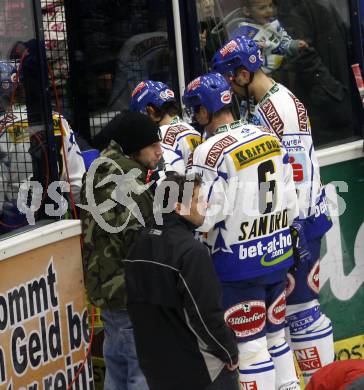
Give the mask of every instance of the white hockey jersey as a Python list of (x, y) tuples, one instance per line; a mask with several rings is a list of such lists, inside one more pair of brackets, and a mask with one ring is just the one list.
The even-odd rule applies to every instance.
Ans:
[(293, 253), (289, 226), (298, 213), (298, 207), (291, 169), (286, 152), (275, 135), (269, 130), (237, 121), (218, 129), (218, 134), (212, 137), (196, 148), (193, 157), (191, 172), (201, 174), (209, 205), (204, 223), (199, 230), (207, 233), (206, 242), (210, 249), (217, 273), (222, 281), (228, 281), (250, 279), (292, 265)]
[[(25, 106), (15, 106), (12, 112), (0, 115), (0, 211), (2, 210), (3, 202), (6, 201), (16, 200), (21, 183), (30, 178), (33, 172), (32, 162), (32, 158), (29, 152), (30, 144), (30, 135), (28, 130), (28, 126), (27, 114)], [(67, 162), (71, 188), (76, 203), (79, 202), (79, 196), (82, 183), (82, 178), (85, 171), (85, 167), (80, 150), (76, 142), (74, 134), (67, 121), (61, 115), (62, 125), (65, 134), (63, 138), (67, 157)], [(59, 114), (53, 112), (53, 125), (56, 138), (61, 135), (61, 129), (59, 121)], [(62, 169), (59, 175), (61, 181), (67, 181), (67, 176), (65, 166), (65, 159), (61, 150), (62, 158)]]
[(162, 140), (161, 145), (163, 149), (163, 157), (165, 164), (165, 171), (175, 171), (181, 174), (185, 174), (186, 167), (191, 154), (202, 141), (202, 137), (198, 131), (197, 131), (191, 126), (185, 122), (181, 121), (179, 117), (175, 117), (169, 125), (164, 125), (160, 127)]
[(307, 235), (314, 238), (322, 236), (332, 225), (328, 212), (326, 200), (321, 182), (318, 162), (316, 156), (313, 144), (309, 119), (304, 105), (286, 88), (282, 84), (275, 83), (272, 87), (257, 105), (250, 122), (255, 124), (265, 126), (273, 130), (281, 140), (283, 145), (287, 151), (289, 156), (289, 160), (293, 169), (293, 175), (297, 191), (299, 202), (299, 219), (310, 219)]

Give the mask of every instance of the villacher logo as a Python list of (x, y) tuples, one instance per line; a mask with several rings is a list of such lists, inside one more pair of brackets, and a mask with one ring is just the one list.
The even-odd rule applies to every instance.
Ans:
[(253, 335), (259, 333), (263, 328), (265, 324), (266, 319), (266, 315), (265, 304), (263, 301), (251, 301), (247, 302), (243, 302), (239, 304), (233, 306), (226, 311), (224, 316), (226, 322), (234, 331), (237, 337), (245, 337)]

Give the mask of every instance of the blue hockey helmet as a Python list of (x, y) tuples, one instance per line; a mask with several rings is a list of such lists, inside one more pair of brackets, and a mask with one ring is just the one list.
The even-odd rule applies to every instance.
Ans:
[(211, 66), (213, 70), (222, 74), (232, 74), (233, 76), (235, 70), (240, 67), (243, 67), (250, 72), (254, 72), (261, 68), (263, 61), (261, 51), (255, 42), (251, 39), (241, 36), (236, 36), (229, 41), (221, 48), (217, 51), (213, 57)]
[(8, 95), (9, 96), (12, 92), (15, 85), (16, 75), (17, 70), (15, 64), (11, 62), (5, 61), (0, 61), (0, 96), (4, 95)]
[(183, 96), (183, 101), (187, 108), (190, 109), (199, 106), (204, 106), (209, 113), (214, 113), (232, 103), (232, 95), (229, 84), (221, 74), (217, 73), (208, 73), (195, 79), (188, 84)]
[(174, 93), (168, 86), (162, 82), (149, 80), (144, 80), (137, 85), (133, 91), (131, 97), (130, 110), (136, 112), (140, 112), (147, 115), (146, 109), (147, 105), (151, 104), (159, 108), (166, 102), (176, 101)]

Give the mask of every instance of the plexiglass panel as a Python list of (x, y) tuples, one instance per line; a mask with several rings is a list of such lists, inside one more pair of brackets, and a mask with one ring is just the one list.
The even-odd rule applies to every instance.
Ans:
[(255, 40), (261, 48), (264, 56), (264, 71), (277, 81), (282, 83), (292, 90), (305, 105), (310, 117), (315, 146), (326, 146), (350, 141), (360, 136), (362, 108), (352, 72), (351, 65), (353, 63), (352, 42), (355, 37), (351, 37), (349, 1), (334, 0), (196, 0), (199, 21), (200, 43), (204, 71), (209, 71), (210, 60), (223, 41), (237, 35), (245, 35)]

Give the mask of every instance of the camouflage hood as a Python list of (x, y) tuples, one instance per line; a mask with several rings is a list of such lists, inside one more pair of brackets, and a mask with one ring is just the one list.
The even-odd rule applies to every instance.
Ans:
[[(83, 248), (83, 260), (85, 279), (85, 284), (89, 299), (95, 306), (110, 310), (125, 308), (126, 301), (125, 288), (125, 274), (122, 260), (135, 240), (139, 230), (147, 224), (148, 219), (152, 217), (153, 198), (150, 190), (146, 186), (147, 169), (134, 160), (124, 155), (120, 146), (112, 140), (108, 147), (102, 152), (100, 157), (105, 157), (111, 160), (100, 165), (96, 171), (92, 185), (93, 193), (96, 205), (112, 200), (115, 206), (97, 215), (103, 219), (101, 225), (95, 218), (95, 210), (81, 210), (81, 217), (84, 243)], [(81, 204), (87, 204), (86, 193), (86, 180), (84, 176), (81, 192)], [(108, 227), (119, 232), (108, 232)]]

